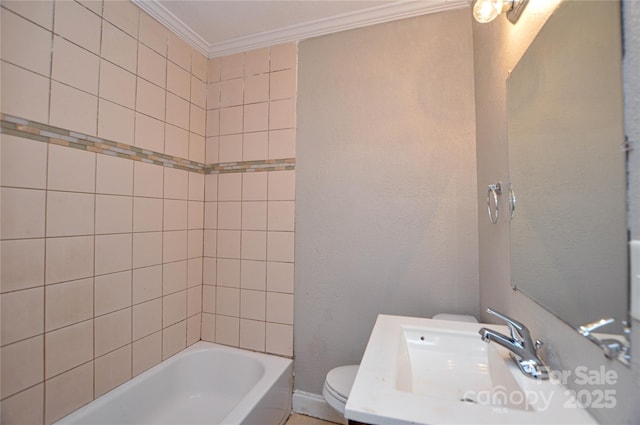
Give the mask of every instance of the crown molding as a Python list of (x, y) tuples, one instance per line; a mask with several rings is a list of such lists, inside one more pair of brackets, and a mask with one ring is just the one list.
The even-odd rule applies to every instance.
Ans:
[(469, 7), (469, 0), (451, 0), (437, 1), (415, 0), (402, 0), (378, 6), (357, 11), (268, 31), (262, 32), (217, 43), (209, 44), (181, 20), (156, 0), (131, 0), (139, 7), (182, 38), (196, 49), (209, 58), (227, 55), (273, 45), (296, 41), (328, 34), (421, 15)]

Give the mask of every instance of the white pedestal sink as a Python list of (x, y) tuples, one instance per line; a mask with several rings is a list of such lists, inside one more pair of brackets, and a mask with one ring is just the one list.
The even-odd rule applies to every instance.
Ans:
[[(397, 316), (380, 315), (374, 327), (346, 406), (345, 418), (365, 423), (381, 425), (408, 424), (596, 424), (586, 410), (572, 404), (563, 386), (551, 380), (539, 381), (523, 375), (503, 347), (483, 342), (477, 332), (484, 324), (445, 321)], [(490, 325), (492, 329), (508, 334), (507, 327)]]

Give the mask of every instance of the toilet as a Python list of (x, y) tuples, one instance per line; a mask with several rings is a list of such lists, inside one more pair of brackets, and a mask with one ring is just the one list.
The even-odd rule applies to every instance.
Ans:
[[(329, 371), (326, 377), (323, 388), (323, 397), (332, 408), (344, 416), (345, 408), (351, 389), (358, 371), (359, 365), (346, 365), (337, 367)], [(475, 317), (468, 315), (450, 314), (443, 313), (433, 316), (433, 319), (477, 323)]]

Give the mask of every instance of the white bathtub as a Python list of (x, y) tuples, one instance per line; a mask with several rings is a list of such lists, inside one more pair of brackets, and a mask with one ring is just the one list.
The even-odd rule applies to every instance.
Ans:
[(63, 418), (57, 424), (241, 424), (276, 425), (284, 423), (291, 410), (292, 372), (292, 361), (288, 359), (231, 348), (207, 342), (201, 341), (150, 369)]

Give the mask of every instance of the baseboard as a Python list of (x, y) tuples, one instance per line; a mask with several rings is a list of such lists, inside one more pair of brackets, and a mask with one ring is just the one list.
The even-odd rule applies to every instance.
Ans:
[(322, 395), (298, 390), (294, 390), (292, 398), (293, 412), (301, 414), (340, 424), (346, 424), (347, 422), (344, 417), (330, 406), (326, 401)]

